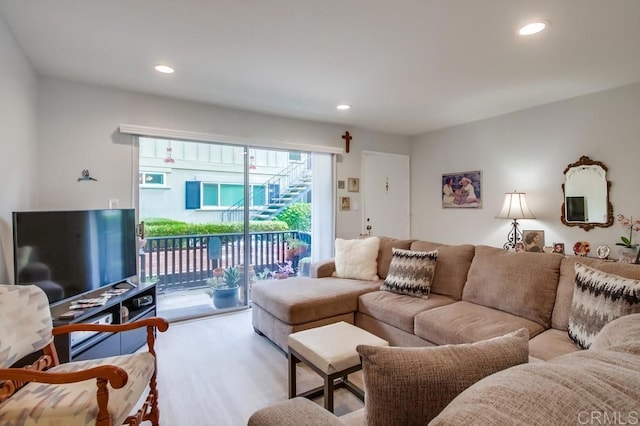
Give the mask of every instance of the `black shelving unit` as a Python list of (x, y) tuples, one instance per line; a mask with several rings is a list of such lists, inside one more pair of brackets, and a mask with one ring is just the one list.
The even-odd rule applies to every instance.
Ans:
[[(92, 323), (95, 319), (111, 314), (112, 324), (120, 324), (127, 323), (156, 315), (156, 287), (154, 282), (150, 284), (141, 284), (129, 290), (121, 295), (110, 298), (105, 305), (84, 310), (82, 314), (72, 319), (60, 319), (60, 315), (68, 311), (73, 299), (52, 308), (53, 326), (82, 323)], [(55, 337), (54, 343), (61, 363), (72, 361), (93, 359), (124, 354), (133, 353), (146, 343), (146, 327), (120, 333), (88, 333), (83, 335), (75, 341), (72, 341), (72, 336), (68, 334)], [(145, 296), (151, 297), (151, 303), (140, 307), (135, 306), (134, 301)], [(108, 289), (104, 288), (77, 298), (81, 299), (98, 297)]]

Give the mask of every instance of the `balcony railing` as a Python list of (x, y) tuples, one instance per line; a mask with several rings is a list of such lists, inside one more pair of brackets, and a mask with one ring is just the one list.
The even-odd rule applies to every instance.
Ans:
[[(271, 272), (286, 262), (286, 239), (296, 238), (310, 245), (311, 237), (309, 233), (298, 231), (274, 231), (269, 232), (249, 233), (249, 259), (245, 262), (245, 237), (243, 233), (236, 233), (205, 235), (194, 235), (159, 237), (148, 237), (145, 246), (139, 251), (139, 268), (142, 281), (156, 281), (159, 293), (202, 287), (206, 286), (206, 280), (212, 276), (213, 269), (220, 267), (224, 268), (250, 265), (257, 274), (268, 268)], [(292, 259), (293, 268), (297, 270), (298, 255)]]

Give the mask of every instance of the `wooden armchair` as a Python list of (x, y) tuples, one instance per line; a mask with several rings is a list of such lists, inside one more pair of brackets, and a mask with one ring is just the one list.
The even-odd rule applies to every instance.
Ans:
[[(156, 330), (163, 332), (168, 329), (168, 323), (162, 318), (148, 318), (123, 325), (74, 324), (53, 328), (48, 300), (44, 292), (36, 286), (0, 285), (0, 424), (21, 425), (90, 425), (107, 426), (124, 424), (135, 425), (148, 420), (154, 425), (159, 425), (158, 394), (156, 384), (156, 359), (154, 347)], [(121, 332), (133, 329), (146, 326), (148, 351), (99, 359), (60, 364), (53, 341), (54, 336), (75, 331)], [(16, 362), (33, 353), (43, 354), (32, 364), (22, 368), (11, 368)], [(140, 403), (147, 388), (149, 392), (138, 410), (133, 412), (134, 406)]]

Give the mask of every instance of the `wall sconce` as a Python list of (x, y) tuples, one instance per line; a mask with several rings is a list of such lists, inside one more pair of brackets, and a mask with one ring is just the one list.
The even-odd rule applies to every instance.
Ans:
[(508, 250), (514, 248), (518, 242), (522, 241), (523, 237), (518, 225), (517, 219), (535, 219), (535, 216), (529, 208), (525, 198), (525, 193), (515, 191), (510, 193), (505, 193), (505, 197), (503, 207), (496, 217), (496, 218), (513, 219), (512, 228), (507, 236), (507, 241), (503, 246), (503, 248)]

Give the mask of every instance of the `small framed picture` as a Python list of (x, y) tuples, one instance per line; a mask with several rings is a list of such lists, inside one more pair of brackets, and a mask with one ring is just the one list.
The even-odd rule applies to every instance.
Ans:
[(544, 245), (544, 230), (523, 230), (523, 234), (524, 250), (527, 252), (538, 252), (542, 253)]
[(343, 180), (339, 180), (338, 179), (337, 184), (338, 189), (345, 189), (345, 181)]
[(359, 192), (359, 178), (348, 178), (348, 191), (351, 192)]
[(350, 205), (350, 197), (340, 197), (340, 210), (343, 211), (349, 211), (351, 210)]
[(553, 245), (553, 252), (556, 253), (561, 254), (565, 254), (565, 250), (564, 243), (556, 242), (554, 242)]

